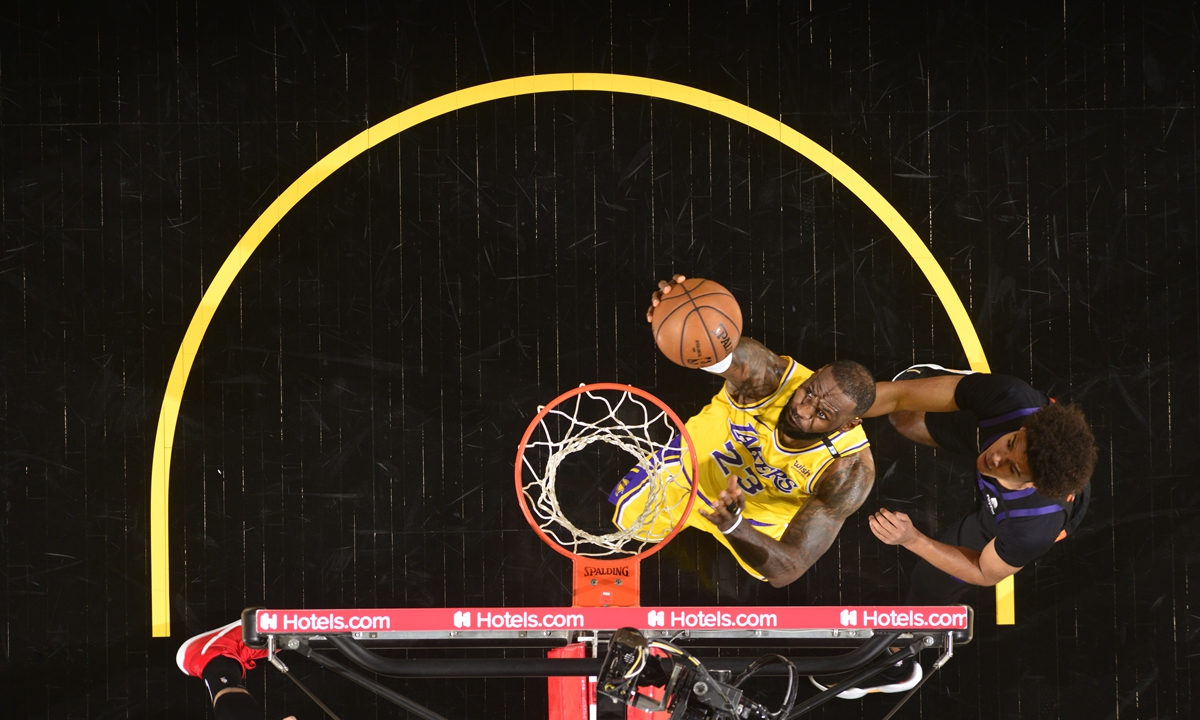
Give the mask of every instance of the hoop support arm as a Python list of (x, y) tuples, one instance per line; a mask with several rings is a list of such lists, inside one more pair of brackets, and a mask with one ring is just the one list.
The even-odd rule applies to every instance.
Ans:
[[(330, 635), (326, 638), (350, 660), (371, 672), (397, 678), (470, 678), (594, 676), (599, 673), (602, 662), (601, 658), (578, 659), (507, 658), (405, 659), (386, 658), (362, 646), (358, 641), (343, 635)], [(876, 635), (850, 651), (839, 655), (806, 657), (788, 657), (789, 661), (803, 674), (834, 674), (847, 672), (859, 668), (875, 659), (900, 637), (900, 632)], [(726, 670), (736, 673), (743, 672), (755, 658), (720, 658), (698, 658), (709, 670)], [(769, 666), (757, 674), (783, 674), (783, 666)]]

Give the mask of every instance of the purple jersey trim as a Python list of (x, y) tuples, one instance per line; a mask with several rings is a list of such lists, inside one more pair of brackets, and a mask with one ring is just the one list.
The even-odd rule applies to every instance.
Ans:
[(1028, 497), (1036, 492), (1036, 487), (1032, 487), (1014, 491), (1002, 491), (995, 485), (985, 480), (982, 474), (977, 473), (977, 482), (981, 490), (985, 492), (989, 492), (1005, 500), (1013, 500)]
[(1033, 494), (1036, 492), (1036, 487), (1031, 487), (1021, 490), (1006, 492), (1001, 492), (1001, 497), (1005, 500), (1011, 500), (1023, 498)]
[[(621, 499), (634, 495), (649, 479), (649, 474), (643, 466), (639, 464), (630, 469), (621, 481), (616, 484), (608, 495), (608, 503), (618, 507), (622, 506)], [(676, 435), (669, 442), (654, 453), (660, 460), (663, 467), (669, 464), (678, 465), (684, 479), (690, 483), (689, 463), (684, 463), (681, 448), (681, 436)]]
[[(1020, 417), (1028, 416), (1037, 412), (1042, 408), (1038, 407), (1036, 408), (1021, 408), (997, 417), (978, 421), (977, 425), (981, 429), (995, 425)], [(989, 448), (992, 444), (1006, 433), (998, 433), (989, 437), (980, 444), (981, 452)]]
[(1065, 508), (1055, 505), (1049, 505), (1041, 507), (1035, 508), (1020, 509), (998, 513), (995, 518), (997, 524), (1008, 517), (1026, 517), (1046, 515), (1061, 511), (1065, 512)]
[(988, 427), (1021, 417), (1027, 416), (1037, 412), (1042, 408), (1037, 407), (1033, 408), (1021, 408), (997, 417), (978, 421), (979, 428)]
[(615, 506), (619, 506), (622, 498), (631, 496), (649, 480), (649, 476), (644, 467), (637, 465), (627, 472), (623, 479), (613, 487), (608, 496), (608, 502)]

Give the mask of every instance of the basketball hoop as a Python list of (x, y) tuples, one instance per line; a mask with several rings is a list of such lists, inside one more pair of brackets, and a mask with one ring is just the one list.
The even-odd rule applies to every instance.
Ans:
[[(597, 382), (569, 390), (540, 408), (520, 441), (514, 470), (518, 500), (528, 522), (543, 541), (573, 562), (573, 607), (629, 607), (640, 605), (640, 563), (678, 535), (692, 508), (697, 492), (698, 457), (681, 419), (657, 397), (632, 386)], [(629, 456), (632, 469), (626, 477), (645, 478), (638, 496), (645, 496), (644, 506), (630, 526), (606, 532), (598, 528), (589, 529), (567, 517), (559, 496), (562, 481), (577, 473), (564, 465), (571, 455), (601, 448), (596, 442), (617, 448)]]

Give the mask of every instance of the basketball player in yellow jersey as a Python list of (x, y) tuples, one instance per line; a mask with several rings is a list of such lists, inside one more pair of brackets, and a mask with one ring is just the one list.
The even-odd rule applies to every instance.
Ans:
[[(831, 545), (846, 518), (861, 506), (873, 487), (875, 464), (859, 417), (875, 402), (875, 382), (866, 367), (851, 361), (837, 361), (814, 372), (791, 359), (777, 355), (758, 342), (743, 336), (727, 360), (709, 369), (725, 378), (725, 385), (709, 405), (685, 424), (699, 456), (700, 484), (695, 512), (689, 517), (688, 524), (713, 534), (749, 572), (779, 588), (802, 576)], [(639, 484), (635, 469), (614, 491), (615, 521), (625, 528), (639, 516)], [(672, 281), (661, 281), (646, 317), (650, 320), (659, 300), (687, 278), (677, 274)]]

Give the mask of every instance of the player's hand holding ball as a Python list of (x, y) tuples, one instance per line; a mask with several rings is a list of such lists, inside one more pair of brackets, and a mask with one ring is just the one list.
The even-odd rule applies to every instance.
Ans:
[(658, 347), (668, 359), (679, 365), (690, 368), (703, 368), (722, 362), (732, 353), (740, 338), (743, 317), (738, 303), (726, 288), (710, 280), (675, 275), (671, 281), (659, 281), (659, 291), (654, 293), (647, 315)]

